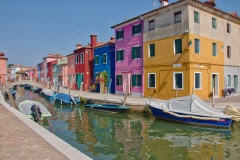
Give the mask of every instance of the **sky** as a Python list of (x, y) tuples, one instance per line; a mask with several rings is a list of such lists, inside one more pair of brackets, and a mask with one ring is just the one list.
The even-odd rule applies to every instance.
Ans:
[[(90, 43), (90, 35), (93, 34), (97, 35), (98, 41), (105, 42), (109, 40), (112, 35), (114, 38), (114, 30), (110, 28), (112, 26), (151, 10), (158, 8), (160, 4), (158, 0), (77, 0), (0, 0), (0, 52), (5, 52), (5, 55), (8, 59), (8, 64), (21, 64), (27, 67), (33, 67), (43, 61), (43, 57), (46, 57), (49, 53), (52, 54), (57, 53), (65, 56), (72, 53), (76, 46), (77, 42), (83, 45)], [(240, 0), (215, 0), (216, 8), (220, 9), (228, 13), (237, 11), (237, 12), (240, 17)], [(175, 0), (169, 0), (169, 4), (177, 1)], [(203, 2), (207, 0), (199, 0)], [(154, 3), (158, 5), (153, 5)]]

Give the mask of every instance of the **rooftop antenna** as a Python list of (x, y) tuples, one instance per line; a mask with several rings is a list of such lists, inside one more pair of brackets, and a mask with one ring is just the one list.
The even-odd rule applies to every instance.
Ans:
[(153, 4), (152, 5), (154, 9), (157, 7), (157, 2), (155, 1), (151, 3)]

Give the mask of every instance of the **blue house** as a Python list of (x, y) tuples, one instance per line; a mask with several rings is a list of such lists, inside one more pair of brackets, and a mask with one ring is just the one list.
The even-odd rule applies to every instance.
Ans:
[(38, 69), (38, 82), (41, 82), (41, 74), (42, 62), (37, 65)]
[(94, 80), (96, 87), (97, 85), (96, 92), (99, 92), (106, 93), (106, 91), (103, 91), (101, 84), (101, 78), (103, 74), (107, 74), (108, 80), (108, 84), (106, 84), (107, 89), (108, 93), (110, 93), (114, 94), (115, 92), (115, 38), (111, 37), (109, 41), (98, 46), (94, 48), (94, 73)]

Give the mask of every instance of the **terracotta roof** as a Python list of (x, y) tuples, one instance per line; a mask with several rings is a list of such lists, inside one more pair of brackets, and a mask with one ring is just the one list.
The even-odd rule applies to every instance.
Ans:
[(215, 7), (216, 5), (215, 1), (213, 0), (209, 0), (203, 3), (206, 4), (210, 6)]
[(101, 47), (107, 45), (115, 44), (115, 38), (113, 37), (112, 36), (108, 42), (106, 42), (102, 43), (102, 44), (95, 47), (96, 48)]
[(6, 54), (4, 52), (0, 52), (0, 56), (4, 56)]
[(60, 54), (48, 54), (48, 55), (49, 56), (43, 57), (43, 59), (48, 58), (55, 58), (62, 57), (62, 55)]
[(236, 13), (238, 12), (231, 12), (233, 13), (229, 13), (235, 17), (239, 18), (238, 14)]

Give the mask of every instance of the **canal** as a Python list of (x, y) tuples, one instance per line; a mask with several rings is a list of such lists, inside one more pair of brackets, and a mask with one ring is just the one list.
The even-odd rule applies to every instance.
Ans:
[[(54, 134), (79, 150), (90, 157), (97, 160), (127, 160), (134, 159), (138, 160), (177, 159), (175, 160), (184, 159), (207, 159), (211, 160), (224, 159), (240, 159), (240, 123), (234, 123), (230, 129), (222, 129), (210, 128), (174, 123), (158, 120), (148, 114), (134, 113), (116, 114), (104, 113), (87, 110), (81, 105), (75, 107), (69, 106), (63, 106), (51, 103), (37, 93), (34, 93), (29, 90), (25, 90), (24, 88), (18, 87), (16, 98), (16, 104), (26, 99), (35, 100), (40, 102), (46, 106), (52, 115), (50, 121), (52, 125), (52, 129)], [(50, 131), (50, 127), (46, 124), (44, 127)]]

